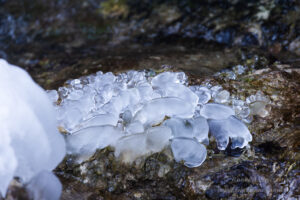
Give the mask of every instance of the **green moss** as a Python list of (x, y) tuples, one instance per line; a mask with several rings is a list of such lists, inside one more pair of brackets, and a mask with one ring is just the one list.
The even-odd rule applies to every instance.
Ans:
[(129, 12), (129, 8), (126, 0), (106, 0), (100, 4), (101, 8), (99, 10), (100, 14), (107, 18), (119, 18), (119, 17), (123, 18), (127, 17), (127, 16)]

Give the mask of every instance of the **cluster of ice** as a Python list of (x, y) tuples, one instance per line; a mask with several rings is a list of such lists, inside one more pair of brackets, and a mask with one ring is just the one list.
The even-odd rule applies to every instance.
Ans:
[(229, 92), (218, 86), (188, 86), (187, 77), (183, 72), (164, 72), (156, 75), (153, 71), (131, 71), (117, 75), (99, 72), (93, 75), (68, 81), (64, 87), (60, 87), (57, 91), (47, 91), (59, 113), (58, 118), (61, 129), (66, 132), (67, 152), (78, 156), (78, 162), (88, 159), (96, 150), (111, 146), (115, 148), (115, 156), (125, 162), (132, 162), (142, 156), (158, 152), (170, 145), (176, 162), (183, 161), (187, 167), (196, 167), (202, 164), (206, 157), (206, 146), (209, 141), (208, 133), (210, 132), (217, 142), (219, 149), (224, 150), (231, 139), (231, 148), (244, 148), (251, 140), (251, 134), (241, 120), (240, 114), (235, 118), (236, 110), (228, 106), (232, 99)]
[(236, 80), (238, 76), (244, 74), (248, 72), (249, 70), (254, 68), (254, 66), (250, 66), (252, 67), (250, 68), (246, 66), (241, 65), (237, 65), (235, 66), (234, 66), (230, 69), (225, 69), (221, 71), (216, 73), (215, 76), (220, 76), (224, 78), (225, 79), (232, 80)]
[[(55, 111), (45, 91), (36, 84), (24, 70), (9, 64), (4, 60), (0, 59), (0, 89), (1, 93), (0, 104), (0, 132), (1, 136), (0, 143), (0, 196), (5, 197), (7, 188), (14, 177), (19, 177), (23, 183), (33, 183), (37, 181), (34, 181), (42, 178), (38, 175), (48, 174), (42, 185), (38, 184), (38, 188), (34, 184), (30, 184), (29, 188), (33, 193), (38, 194), (37, 190), (42, 191), (46, 195), (47, 188), (52, 188), (53, 191), (56, 191), (59, 197), (61, 187), (60, 183), (51, 172), (59, 163), (63, 158), (66, 152), (64, 139), (57, 129), (57, 125)], [(56, 194), (51, 194), (51, 196), (38, 196), (44, 198), (34, 198), (37, 199), (59, 199), (51, 197)]]
[[(229, 105), (234, 109), (236, 114), (238, 118), (243, 119), (241, 120), (249, 124), (252, 120), (252, 116), (255, 115), (262, 117), (268, 116), (270, 109), (267, 105), (271, 103), (270, 99), (266, 96), (260, 91), (257, 91), (256, 94), (253, 94), (247, 97), (245, 101), (239, 99), (234, 97), (231, 97), (229, 92), (225, 90), (220, 86), (215, 86), (211, 88), (213, 94), (212, 94), (214, 102)], [(230, 69), (226, 69), (216, 73), (215, 76), (220, 77), (225, 81), (230, 80), (237, 80), (241, 74), (245, 74), (254, 70), (254, 65), (250, 66), (251, 67), (240, 65), (236, 65)]]

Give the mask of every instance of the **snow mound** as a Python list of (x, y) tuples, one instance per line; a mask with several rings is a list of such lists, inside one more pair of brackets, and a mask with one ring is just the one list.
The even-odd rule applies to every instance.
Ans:
[(29, 182), (36, 175), (43, 171), (50, 171), (54, 169), (64, 157), (65, 153), (65, 143), (62, 135), (58, 132), (55, 112), (51, 103), (46, 93), (42, 88), (35, 84), (27, 72), (15, 66), (9, 64), (4, 60), (0, 59), (0, 89), (1, 93), (0, 104), (0, 132), (1, 136), (0, 145), (0, 192), (2, 196), (6, 196), (6, 191), (9, 184), (13, 177), (19, 177), (25, 183)]
[(58, 200), (60, 197), (62, 190), (62, 186), (59, 180), (52, 172), (48, 171), (42, 171), (33, 177), (27, 185), (26, 187), (29, 191), (31, 195), (32, 198), (36, 200)]

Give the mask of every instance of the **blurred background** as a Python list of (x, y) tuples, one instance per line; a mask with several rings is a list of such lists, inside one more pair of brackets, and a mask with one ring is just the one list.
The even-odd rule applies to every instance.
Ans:
[(245, 59), (263, 57), (264, 63), (271, 63), (276, 60), (299, 66), (300, 46), (300, 1), (294, 0), (204, 0), (200, 1), (184, 0), (24, 0), (0, 0), (0, 57), (24, 68), (30, 73), (37, 82), (47, 89), (57, 88), (67, 79), (73, 78), (100, 70), (118, 72), (126, 69), (149, 68), (155, 68), (164, 65), (169, 65), (197, 75), (206, 75), (241, 62)]

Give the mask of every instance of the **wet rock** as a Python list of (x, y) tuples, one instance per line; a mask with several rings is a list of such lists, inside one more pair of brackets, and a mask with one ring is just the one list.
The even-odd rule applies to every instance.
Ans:
[(247, 46), (258, 45), (259, 43), (257, 37), (252, 34), (247, 33), (247, 34), (244, 35), (242, 39), (241, 44), (243, 46)]
[(203, 46), (204, 42), (213, 42), (213, 57), (221, 44), (226, 47), (239, 46), (268, 48), (271, 54), (286, 60), (285, 54), (282, 58), (279, 54), (288, 49), (292, 52), (297, 53), (297, 49), (299, 30), (299, 1), (265, 1), (261, 0), (253, 2), (238, 1), (217, 3), (211, 0), (196, 2), (190, 0), (163, 2), (158, 0), (141, 2), (134, 0), (129, 1), (119, 0), (92, 1), (68, 0), (60, 2), (43, 2), (26, 0), (21, 3), (10, 1), (2, 1), (0, 9), (0, 43), (2, 48), (0, 56), (17, 65), (23, 66), (34, 76), (35, 80), (49, 89), (53, 89), (63, 84), (66, 80), (99, 71), (118, 71), (131, 68), (169, 64), (179, 67), (177, 63), (184, 63), (186, 69), (208, 74), (213, 69), (227, 67), (239, 58), (229, 55), (226, 59), (214, 58), (205, 60), (201, 63), (194, 61), (203, 54), (199, 49), (205, 50), (205, 57), (210, 57), (207, 51), (208, 45)]
[(126, 1), (122, 0), (118, 0), (116, 1), (112, 0), (109, 0), (101, 2), (99, 12), (106, 18), (123, 18), (127, 17), (129, 10), (128, 5), (127, 7)]
[(300, 55), (300, 39), (299, 37), (297, 38), (290, 43), (288, 48), (289, 50), (290, 51), (296, 53), (294, 54)]
[[(234, 95), (245, 99), (252, 95), (261, 100), (265, 97), (269, 97), (275, 93), (280, 96), (268, 100), (272, 108), (266, 117), (255, 116), (249, 126), (254, 135), (250, 148), (232, 150), (229, 146), (224, 152), (208, 148), (207, 160), (199, 167), (194, 169), (188, 169), (179, 163), (175, 163), (170, 149), (166, 149), (149, 157), (137, 161), (132, 165), (125, 165), (114, 158), (112, 150), (106, 149), (99, 151), (89, 160), (82, 164), (72, 164), (68, 166), (65, 162), (57, 169), (61, 177), (73, 192), (68, 194), (72, 196), (87, 194), (86, 190), (93, 196), (99, 192), (106, 197), (137, 199), (147, 199), (165, 197), (169, 199), (218, 199), (222, 198), (241, 199), (286, 198), (299, 198), (295, 185), (299, 178), (297, 174), (299, 167), (299, 133), (295, 126), (299, 111), (295, 106), (298, 100), (295, 89), (300, 87), (297, 82), (300, 74), (292, 70), (291, 74), (285, 72), (290, 66), (281, 67), (276, 65), (271, 68), (258, 73), (257, 70), (249, 71), (245, 74), (237, 75), (237, 79), (224, 81), (223, 77), (208, 79), (209, 83), (217, 83)], [(82, 186), (83, 182), (87, 184), (86, 189), (82, 190), (74, 189)], [(83, 174), (77, 172), (84, 167), (89, 170), (83, 170)], [(208, 147), (215, 146), (214, 141)], [(258, 90), (260, 95), (256, 96)], [(63, 196), (67, 194), (68, 189)]]
[(215, 39), (216, 41), (220, 43), (229, 45), (233, 43), (235, 34), (235, 30), (232, 28), (230, 29), (226, 29), (221, 31), (217, 33), (216, 32)]
[(227, 194), (226, 193), (224, 190), (217, 186), (214, 186), (210, 187), (208, 190), (207, 189), (205, 194), (208, 199), (217, 199), (228, 198), (229, 195)]

